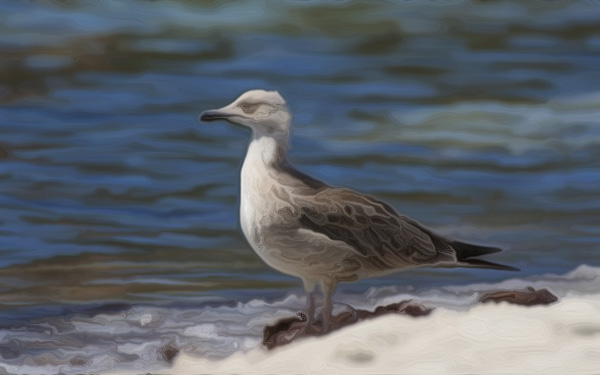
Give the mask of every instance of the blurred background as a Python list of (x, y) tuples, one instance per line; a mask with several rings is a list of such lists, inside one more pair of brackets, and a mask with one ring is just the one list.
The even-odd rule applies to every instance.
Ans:
[[(374, 195), (439, 232), (461, 239), (507, 248), (491, 260), (522, 268), (521, 274), (483, 270), (419, 270), (340, 286), (340, 293), (361, 293), (376, 286), (399, 285), (415, 290), (449, 284), (456, 285), (546, 274), (564, 274), (583, 264), (600, 266), (600, 3), (596, 1), (414, 1), (392, 2), (350, 1), (0, 1), (0, 307), (0, 316), (14, 324), (35, 317), (65, 314), (105, 305), (120, 312), (134, 305), (160, 305), (280, 299), (289, 293), (302, 291), (300, 281), (266, 267), (243, 240), (238, 223), (239, 172), (250, 132), (226, 123), (197, 123), (198, 113), (227, 104), (247, 89), (280, 90), (296, 119), (290, 159), (298, 168), (335, 186), (345, 186)], [(0, 351), (5, 360), (19, 358), (18, 352)]]

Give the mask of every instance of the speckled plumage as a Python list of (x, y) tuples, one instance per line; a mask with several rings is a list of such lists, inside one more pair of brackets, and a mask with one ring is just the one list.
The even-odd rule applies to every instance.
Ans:
[[(500, 249), (467, 244), (440, 236), (408, 217), (400, 215), (390, 206), (372, 197), (344, 188), (334, 188), (297, 170), (290, 165), (286, 156), (291, 120), (291, 116), (282, 97), (275, 91), (252, 90), (244, 94), (231, 104), (218, 110), (205, 111), (200, 117), (204, 122), (220, 118), (252, 128), (252, 137), (241, 172), (240, 221), (243, 233), (254, 250), (268, 265), (284, 273), (299, 277), (303, 280), (306, 291), (312, 293), (319, 284), (325, 296), (325, 305), (322, 314), (326, 330), (331, 311), (330, 296), (338, 282), (388, 274), (400, 270), (423, 266), (458, 267), (478, 267), (514, 270), (510, 267), (470, 258), (499, 251)], [(314, 306), (309, 302), (309, 320), (314, 312)]]

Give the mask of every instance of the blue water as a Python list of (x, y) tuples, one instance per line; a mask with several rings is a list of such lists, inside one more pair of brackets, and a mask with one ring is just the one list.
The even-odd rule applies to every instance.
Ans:
[[(198, 113), (225, 105), (249, 88), (277, 89), (285, 97), (296, 119), (290, 159), (298, 168), (332, 184), (372, 194), (441, 233), (463, 239), (507, 248), (492, 260), (522, 268), (518, 277), (566, 273), (581, 265), (600, 266), (600, 37), (600, 8), (593, 2), (292, 2), (221, 3), (217, 2), (22, 2), (0, 1), (0, 315), (26, 324), (27, 319), (117, 303), (123, 311), (136, 306), (167, 306), (185, 301), (201, 309), (200, 301), (276, 301), (300, 290), (299, 281), (266, 267), (252, 252), (239, 231), (237, 214), (238, 174), (249, 136), (246, 130), (224, 123), (197, 123)], [(372, 287), (400, 284), (420, 288), (502, 281), (516, 276), (512, 273), (475, 270), (421, 270), (341, 286), (340, 293), (361, 293)]]

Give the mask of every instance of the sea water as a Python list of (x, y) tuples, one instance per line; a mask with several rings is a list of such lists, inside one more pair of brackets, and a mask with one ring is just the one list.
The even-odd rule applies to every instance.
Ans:
[(452, 286), (473, 292), (454, 301), (453, 305), (467, 304), (477, 290), (513, 280), (520, 287), (561, 274), (566, 289), (580, 290), (586, 282), (572, 284), (573, 277), (588, 280), (600, 264), (600, 89), (600, 8), (593, 2), (294, 2), (227, 3), (206, 1), (0, 2), (0, 265), (0, 361), (7, 372), (72, 373), (127, 369), (158, 370), (169, 365), (168, 347), (204, 356), (217, 357), (258, 346), (263, 325), (296, 313), (305, 303), (299, 280), (274, 271), (261, 262), (242, 238), (238, 222), (238, 175), (250, 132), (224, 122), (197, 123), (198, 113), (227, 104), (247, 89), (280, 90), (295, 118), (290, 161), (301, 170), (336, 186), (345, 186), (375, 196), (444, 235), (507, 249), (488, 259), (521, 268), (521, 273), (470, 269), (439, 270), (423, 269), (342, 285), (333, 299), (363, 308), (374, 308), (381, 298), (421, 297)]

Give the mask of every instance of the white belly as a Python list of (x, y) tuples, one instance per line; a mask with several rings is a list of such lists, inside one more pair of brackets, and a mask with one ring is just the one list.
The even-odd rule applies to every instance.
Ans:
[(264, 145), (260, 145), (258, 139), (251, 143), (241, 171), (240, 212), (240, 224), (245, 237), (255, 252), (265, 263), (281, 272), (308, 280), (313, 280), (339, 272), (347, 259), (353, 252), (344, 242), (332, 240), (326, 236), (301, 228), (299, 223), (295, 224), (294, 220), (284, 220), (280, 212), (298, 212), (298, 208), (294, 207), (293, 188), (280, 182), (276, 171), (263, 158)]

